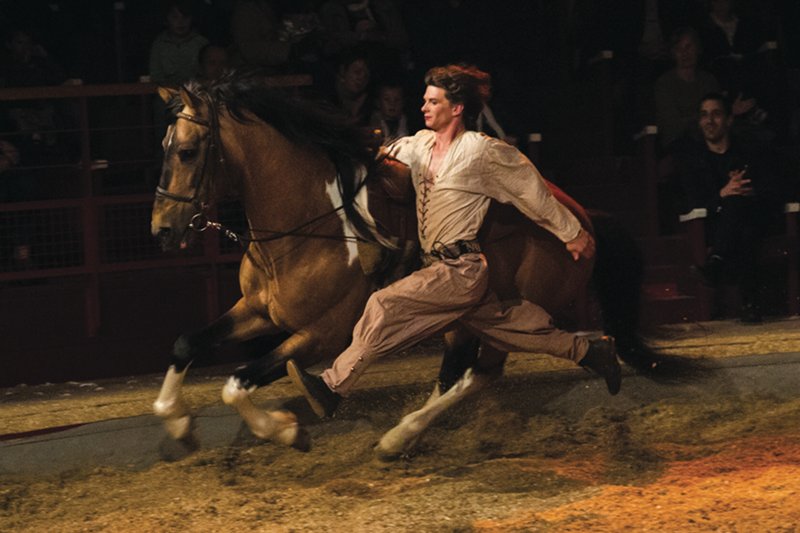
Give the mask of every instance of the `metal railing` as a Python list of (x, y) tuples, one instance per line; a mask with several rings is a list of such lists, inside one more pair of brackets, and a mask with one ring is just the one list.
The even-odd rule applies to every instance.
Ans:
[[(68, 126), (39, 131), (15, 131), (1, 133), (10, 143), (30, 146), (34, 134), (40, 139), (55, 138), (55, 142), (34, 147), (33, 155), (15, 167), (0, 176), (0, 287), (27, 280), (79, 277), (85, 282), (86, 336), (97, 336), (102, 320), (100, 305), (100, 275), (113, 272), (186, 266), (207, 266), (215, 279), (217, 265), (238, 262), (242, 254), (237, 245), (222, 241), (218, 235), (207, 235), (198, 249), (185, 257), (163, 255), (150, 233), (150, 215), (155, 187), (161, 164), (160, 143), (162, 131), (158, 123), (156, 86), (148, 83), (109, 85), (73, 85), (8, 89), (0, 89), (0, 100), (6, 108), (41, 103), (63, 111)], [(302, 87), (312, 84), (309, 76), (287, 76), (265, 79), (268, 85), (285, 87)], [(219, 205), (217, 216), (232, 223), (241, 218), (236, 202)], [(219, 315), (215, 282), (208, 285), (209, 320)]]

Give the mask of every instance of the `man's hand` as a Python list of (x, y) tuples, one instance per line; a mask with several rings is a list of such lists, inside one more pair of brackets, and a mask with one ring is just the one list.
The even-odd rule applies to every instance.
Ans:
[(746, 167), (741, 170), (734, 170), (729, 172), (729, 181), (720, 191), (720, 197), (735, 196), (749, 196), (753, 195), (753, 189), (750, 184), (751, 180), (743, 177), (747, 171)]
[(576, 238), (566, 243), (567, 250), (572, 256), (575, 261), (579, 260), (580, 256), (590, 260), (595, 255), (595, 242), (593, 237), (586, 231), (582, 227)]
[(732, 111), (734, 116), (738, 116), (742, 115), (746, 113), (756, 106), (756, 102), (755, 98), (744, 99), (742, 94), (740, 92), (732, 105)]

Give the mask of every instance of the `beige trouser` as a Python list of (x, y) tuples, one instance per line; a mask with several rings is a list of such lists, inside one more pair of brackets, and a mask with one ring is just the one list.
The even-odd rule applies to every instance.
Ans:
[(509, 307), (502, 305), (494, 292), (488, 289), (488, 268), (484, 255), (470, 252), (457, 258), (438, 261), (372, 294), (367, 303), (363, 314), (354, 329), (352, 343), (321, 376), (329, 387), (345, 397), (368, 365), (385, 354), (408, 348), (438, 332), (453, 322), (458, 321), (489, 344), (500, 350), (545, 353), (577, 362), (581, 360), (588, 349), (588, 340), (555, 328), (549, 315), (544, 309), (530, 302), (522, 300)]

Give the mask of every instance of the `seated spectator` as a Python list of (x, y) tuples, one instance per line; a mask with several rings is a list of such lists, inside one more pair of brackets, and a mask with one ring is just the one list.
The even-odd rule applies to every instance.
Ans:
[(200, 50), (198, 58), (199, 68), (197, 76), (198, 80), (204, 83), (211, 83), (218, 80), (228, 72), (229, 64), (229, 59), (227, 50), (221, 46), (210, 44), (204, 47)]
[[(677, 30), (670, 41), (675, 67), (659, 77), (654, 88), (656, 111), (656, 122), (658, 127), (660, 145), (665, 153), (669, 153), (671, 145), (683, 136), (698, 137), (696, 125), (696, 103), (704, 94), (721, 91), (721, 87), (715, 76), (699, 67), (699, 60), (702, 49), (698, 34), (694, 29), (688, 27)], [(756, 106), (756, 102), (753, 98), (745, 99), (738, 92), (733, 104), (733, 112), (735, 116), (744, 115)]]
[(177, 86), (196, 76), (198, 69), (198, 59), (200, 50), (208, 44), (208, 40), (194, 31), (191, 5), (191, 0), (173, 0), (167, 5), (166, 20), (167, 28), (157, 36), (151, 46), (149, 64), (149, 74), (152, 82), (164, 86)]
[(405, 112), (405, 105), (404, 90), (401, 84), (388, 82), (379, 85), (377, 91), (377, 106), (370, 119), (370, 127), (381, 131), (381, 141), (384, 146), (401, 137), (413, 134), (409, 128), (407, 116)]
[(661, 148), (668, 152), (672, 143), (683, 136), (696, 133), (697, 102), (705, 94), (720, 90), (720, 85), (713, 75), (698, 67), (701, 50), (698, 33), (690, 27), (678, 29), (672, 36), (670, 48), (675, 67), (661, 75), (657, 80), (654, 87), (654, 95), (656, 110), (656, 120)]
[(758, 104), (737, 122), (737, 127), (747, 130), (749, 135), (766, 140), (772, 140), (778, 132), (783, 133), (788, 126), (783, 116), (788, 108), (788, 96), (786, 92), (784, 74), (769, 58), (765, 28), (753, 5), (748, 6), (740, 2), (735, 6), (733, 0), (709, 0), (706, 20), (701, 29), (701, 38), (708, 58), (711, 71), (730, 94), (741, 94), (758, 99)]
[(745, 61), (756, 53), (763, 43), (762, 33), (757, 20), (750, 16), (740, 17), (735, 10), (731, 0), (708, 0), (709, 8), (705, 22), (700, 31), (703, 46), (710, 63), (712, 71), (725, 86), (740, 90), (746, 76)]
[(236, 0), (231, 19), (231, 31), (234, 47), (232, 55), (232, 64), (234, 68), (252, 70), (267, 74), (276, 74), (284, 71), (289, 60), (292, 45), (287, 35), (282, 33), (283, 29), (280, 10), (274, 1), (268, 0)]
[[(15, 141), (24, 161), (36, 161), (41, 163), (43, 159), (51, 157), (59, 150), (57, 130), (66, 128), (68, 124), (68, 114), (62, 102), (51, 100), (16, 100), (7, 102), (2, 107), (2, 121), (17, 133)], [(65, 70), (52, 60), (44, 47), (33, 39), (31, 31), (18, 28), (9, 32), (5, 44), (4, 56), (0, 65), (0, 87), (28, 87), (54, 85), (65, 83)]]
[(63, 83), (66, 78), (65, 70), (54, 62), (41, 44), (35, 42), (30, 31), (20, 28), (9, 31), (5, 43), (5, 52), (0, 69), (0, 86), (7, 87), (24, 87), (57, 85)]
[(731, 134), (734, 120), (731, 104), (721, 93), (710, 93), (701, 98), (697, 123), (702, 136), (700, 141), (687, 141), (677, 145), (674, 154), (677, 180), (683, 196), (682, 213), (697, 208), (707, 209), (706, 232), (709, 248), (706, 262), (697, 268), (708, 286), (717, 287), (728, 280), (738, 284), (742, 305), (742, 320), (746, 322), (761, 322), (761, 316), (759, 288), (762, 281), (760, 273), (759, 253), (764, 234), (772, 215), (779, 212), (776, 192), (778, 184), (765, 147), (743, 142)]
[(322, 26), (316, 8), (316, 3), (312, 0), (284, 0), (283, 3), (280, 35), (282, 39), (290, 43), (291, 47), (287, 68), (290, 73), (307, 73), (317, 77), (321, 68), (323, 35)]
[(402, 64), (407, 53), (408, 37), (400, 11), (393, 0), (326, 0), (319, 8), (320, 20), (324, 31), (323, 52), (325, 56), (332, 57), (352, 47), (363, 44), (370, 54), (369, 60), (376, 70), (379, 78), (396, 75), (402, 68)]
[(340, 56), (333, 85), (329, 90), (328, 100), (344, 113), (357, 125), (368, 126), (372, 109), (372, 100), (370, 96), (371, 69), (365, 54), (361, 49), (347, 51)]

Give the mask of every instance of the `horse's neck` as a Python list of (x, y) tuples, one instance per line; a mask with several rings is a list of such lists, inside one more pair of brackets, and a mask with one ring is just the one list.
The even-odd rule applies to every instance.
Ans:
[(274, 231), (290, 231), (317, 217), (331, 211), (334, 207), (326, 193), (326, 181), (330, 182), (335, 177), (335, 167), (321, 152), (293, 144), (271, 127), (262, 123), (248, 124), (233, 123), (238, 132), (233, 143), (228, 144), (229, 168), (234, 169), (239, 179), (238, 188), (249, 222), (254, 229), (265, 228)]

